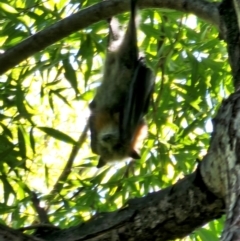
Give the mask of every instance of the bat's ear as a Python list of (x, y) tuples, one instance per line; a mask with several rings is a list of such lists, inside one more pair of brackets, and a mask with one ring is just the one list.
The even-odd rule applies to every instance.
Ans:
[(103, 167), (106, 163), (102, 157), (100, 157), (98, 163), (97, 168), (99, 168)]
[(134, 159), (139, 159), (142, 157), (140, 155), (136, 150), (132, 149), (129, 154), (129, 158), (130, 157)]

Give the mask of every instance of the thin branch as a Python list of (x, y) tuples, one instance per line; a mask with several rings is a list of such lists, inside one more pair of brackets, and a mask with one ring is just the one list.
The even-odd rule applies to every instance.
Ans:
[(40, 201), (36, 193), (34, 192), (32, 192), (32, 197), (31, 199), (34, 207), (38, 215), (38, 216), (40, 223), (50, 223), (48, 217), (46, 210), (40, 206)]
[[(9, 49), (4, 53), (0, 55), (0, 74), (2, 74), (29, 57), (75, 32), (85, 28), (90, 25), (99, 21), (107, 19), (117, 14), (125, 12), (129, 9), (129, 0), (110, 0), (108, 1), (103, 1), (82, 10), (62, 20), (31, 36), (15, 46)], [(201, 0), (191, 1), (193, 0), (146, 0), (148, 1), (139, 0), (139, 8), (168, 8), (188, 13), (192, 13), (201, 18), (213, 24), (218, 27), (219, 25), (218, 3), (212, 3)]]
[(88, 131), (89, 126), (88, 123), (85, 127), (85, 128), (80, 136), (78, 142), (77, 140), (77, 145), (73, 146), (70, 156), (67, 162), (63, 171), (59, 177), (53, 188), (53, 189), (50, 194), (51, 195), (55, 195), (53, 194), (59, 193), (68, 177), (71, 172), (72, 166), (75, 158), (79, 150), (84, 142), (86, 138), (87, 131)]

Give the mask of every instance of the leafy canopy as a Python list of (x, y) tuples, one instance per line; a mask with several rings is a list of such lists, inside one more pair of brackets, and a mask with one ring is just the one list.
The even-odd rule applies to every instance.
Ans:
[[(156, 73), (155, 91), (147, 119), (149, 124), (149, 135), (142, 150), (142, 159), (138, 161), (118, 163), (98, 169), (96, 167), (98, 157), (92, 154), (89, 145), (89, 132), (85, 139), (83, 135), (89, 114), (88, 104), (93, 98), (96, 88), (100, 84), (105, 55), (108, 30), (106, 21), (104, 20), (71, 35), (29, 58), (0, 77), (0, 128), (1, 132), (0, 161), (1, 188), (0, 197), (1, 222), (16, 228), (31, 224), (38, 219), (31, 197), (33, 191), (38, 194), (42, 206), (47, 208), (50, 221), (61, 227), (68, 227), (88, 219), (97, 212), (111, 211), (121, 207), (130, 198), (142, 196), (170, 185), (196, 168), (197, 160), (202, 158), (207, 151), (211, 129), (211, 120), (222, 99), (232, 91), (231, 76), (224, 44), (218, 38), (218, 34), (215, 28), (193, 16), (166, 9), (147, 9), (141, 11), (141, 17), (139, 35), (139, 45), (146, 57), (147, 63)], [(19, 43), (26, 38), (60, 20), (96, 2), (92, 0), (82, 1), (69, 0), (47, 1), (19, 1), (3, 0), (0, 4), (0, 49), (1, 53)], [(191, 240), (214, 240), (221, 225), (215, 222), (210, 224), (210, 229), (206, 228), (191, 236)], [(125, 27), (130, 14), (126, 13), (118, 16), (120, 21)]]

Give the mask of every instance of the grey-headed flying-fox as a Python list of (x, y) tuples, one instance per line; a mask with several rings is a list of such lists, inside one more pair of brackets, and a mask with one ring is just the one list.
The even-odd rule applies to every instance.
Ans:
[(117, 20), (113, 18), (109, 23), (110, 34), (109, 35), (109, 44), (102, 81), (93, 100), (89, 105), (91, 112), (89, 119), (91, 135), (91, 145), (92, 151), (100, 156), (97, 167), (101, 167), (108, 162), (122, 160), (127, 158), (140, 159), (139, 146), (146, 136), (147, 125), (144, 120), (144, 116), (147, 112), (153, 88), (154, 83), (152, 71), (146, 67), (143, 58), (139, 58), (139, 53), (137, 45), (136, 22), (136, 4), (137, 0), (131, 0), (131, 14), (130, 19), (126, 33), (123, 35), (119, 29)]

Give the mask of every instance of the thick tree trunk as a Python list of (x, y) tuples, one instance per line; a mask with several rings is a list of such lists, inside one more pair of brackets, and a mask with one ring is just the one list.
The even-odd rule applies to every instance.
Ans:
[(240, 15), (238, 6), (240, 6), (240, 2), (236, 0), (231, 1), (227, 0), (223, 0), (219, 7), (222, 36), (227, 43), (227, 48), (234, 81), (234, 87), (237, 92), (233, 94), (225, 101), (223, 103), (214, 121), (214, 129), (209, 150), (207, 155), (201, 165), (201, 173), (205, 182), (209, 189), (219, 197), (223, 197), (226, 205), (226, 221), (221, 240), (224, 241), (240, 241), (240, 167), (240, 37)]
[(240, 188), (239, 190), (240, 184), (240, 92), (231, 95), (228, 99), (224, 101), (214, 121), (214, 131), (212, 137), (211, 144), (208, 153), (204, 159), (201, 166), (201, 173), (205, 182), (209, 189), (219, 197), (224, 198), (226, 205), (226, 210), (227, 218), (224, 231), (222, 238), (223, 241), (234, 240), (239, 240), (239, 224)]

